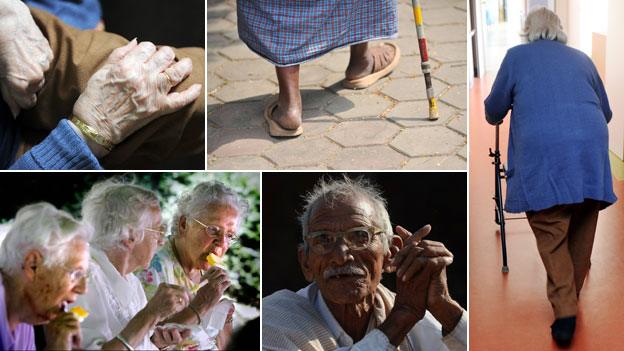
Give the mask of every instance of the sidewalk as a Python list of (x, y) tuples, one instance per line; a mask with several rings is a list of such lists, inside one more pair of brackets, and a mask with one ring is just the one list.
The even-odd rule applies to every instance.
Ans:
[(421, 73), (416, 32), (410, 0), (399, 0), (399, 37), (396, 41), (402, 52), (401, 63), (391, 75), (365, 90), (342, 89), (341, 84), (348, 61), (348, 48), (339, 49), (301, 67), (300, 81), (304, 110), (303, 119), (304, 135), (294, 139), (278, 139), (269, 137), (262, 110), (270, 97), (278, 92), (274, 67), (251, 51), (238, 38), (236, 26), (236, 2), (232, 0), (208, 0), (207, 13), (207, 138), (208, 169), (463, 169), (467, 168), (466, 69), (466, 2), (462, 0), (423, 0), (423, 15), (432, 68), (433, 84), (438, 100), (440, 119), (429, 122), (424, 80)]

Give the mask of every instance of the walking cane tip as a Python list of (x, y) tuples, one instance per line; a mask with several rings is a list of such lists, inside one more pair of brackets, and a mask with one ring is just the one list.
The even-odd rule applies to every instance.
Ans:
[(509, 267), (507, 266), (503, 266), (502, 269), (502, 273), (508, 273), (509, 271)]

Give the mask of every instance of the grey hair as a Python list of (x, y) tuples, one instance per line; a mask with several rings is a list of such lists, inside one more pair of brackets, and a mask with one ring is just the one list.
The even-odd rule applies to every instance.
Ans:
[[(334, 201), (348, 197), (357, 196), (363, 196), (369, 200), (373, 206), (375, 217), (377, 217), (372, 219), (381, 227), (385, 235), (381, 235), (384, 252), (388, 252), (389, 248), (389, 244), (393, 235), (392, 226), (387, 209), (387, 203), (380, 190), (368, 180), (362, 177), (352, 179), (344, 174), (342, 179), (329, 179), (321, 178), (317, 183), (311, 192), (307, 193), (304, 197), (304, 201), (303, 212), (299, 218), (300, 223), (302, 227), (302, 239), (309, 233), (309, 221), (312, 210), (315, 204), (320, 200), (329, 201), (330, 204)], [(307, 250), (307, 242), (303, 240), (303, 247)]]
[(135, 231), (135, 235), (131, 238), (129, 229), (148, 225), (147, 221), (150, 219), (149, 210), (155, 208), (159, 208), (159, 201), (156, 193), (137, 185), (113, 178), (95, 184), (84, 197), (82, 204), (82, 217), (85, 224), (91, 226), (94, 232), (93, 245), (103, 250), (123, 247), (121, 243), (122, 240), (133, 239), (140, 242), (143, 238), (143, 231)]
[(37, 250), (43, 255), (43, 264), (48, 267), (59, 265), (65, 262), (71, 243), (77, 239), (89, 242), (91, 233), (85, 226), (73, 218), (69, 213), (57, 209), (51, 204), (44, 202), (40, 202), (22, 207), (17, 213), (15, 219), (0, 248), (0, 269), (9, 274), (18, 274), (22, 268), (25, 256), (32, 250)]
[(201, 216), (205, 212), (207, 207), (214, 204), (227, 205), (232, 207), (238, 211), (238, 220), (237, 225), (240, 225), (242, 221), (246, 216), (249, 210), (249, 205), (245, 199), (234, 190), (223, 183), (218, 181), (206, 181), (198, 184), (191, 190), (183, 194), (177, 201), (177, 207), (172, 219), (171, 231), (175, 236), (178, 232), (178, 224), (181, 217), (184, 216), (189, 224), (190, 217), (196, 218)]
[(559, 17), (552, 11), (544, 7), (540, 7), (531, 11), (527, 16), (521, 36), (526, 37), (528, 42), (533, 42), (541, 39), (558, 41), (562, 43), (567, 43), (567, 36), (564, 31)]

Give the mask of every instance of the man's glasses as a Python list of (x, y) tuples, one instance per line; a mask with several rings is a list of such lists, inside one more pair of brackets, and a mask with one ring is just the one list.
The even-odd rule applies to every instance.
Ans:
[(367, 227), (355, 227), (343, 232), (318, 231), (307, 234), (305, 238), (308, 244), (314, 253), (321, 255), (325, 255), (333, 250), (340, 236), (350, 250), (360, 250), (369, 248), (373, 242), (375, 234), (376, 235), (384, 233), (384, 230), (371, 226)]
[(191, 217), (194, 221), (201, 225), (206, 236), (214, 239), (218, 239), (222, 234), (225, 240), (229, 246), (230, 245), (238, 241), (239, 238), (237, 234), (233, 232), (229, 232), (225, 233), (225, 230), (219, 226), (215, 225), (207, 225), (194, 218)]

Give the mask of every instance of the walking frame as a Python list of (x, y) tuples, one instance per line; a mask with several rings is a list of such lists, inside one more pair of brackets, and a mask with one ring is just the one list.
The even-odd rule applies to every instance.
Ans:
[(431, 78), (431, 72), (427, 48), (427, 42), (424, 33), (421, 0), (412, 0), (412, 4), (418, 39), (419, 49), (421, 60), (421, 69), (424, 75), (427, 97), (429, 104), (429, 120), (438, 120), (438, 110)]

